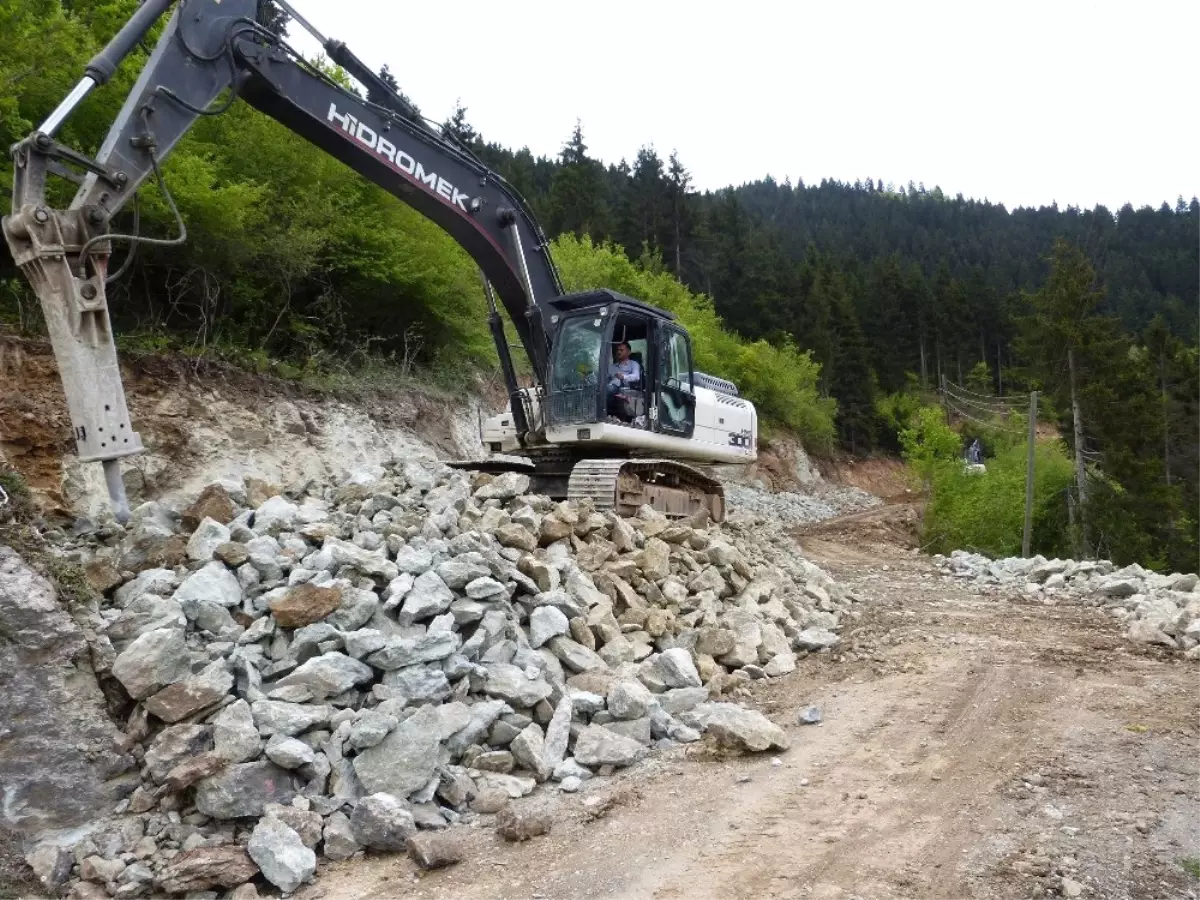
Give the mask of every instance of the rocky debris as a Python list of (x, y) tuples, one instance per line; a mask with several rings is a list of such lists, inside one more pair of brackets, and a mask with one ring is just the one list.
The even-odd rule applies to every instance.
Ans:
[(243, 847), (225, 845), (200, 847), (180, 854), (164, 867), (155, 880), (155, 887), (164, 894), (172, 894), (206, 890), (212, 888), (234, 888), (248, 881), (259, 872), (258, 866)]
[(788, 526), (811, 524), (842, 515), (880, 505), (882, 500), (855, 487), (822, 483), (815, 494), (788, 492), (771, 492), (743, 484), (727, 484), (726, 489), (727, 502), (731, 508), (761, 516)]
[(422, 832), (409, 836), (406, 843), (409, 854), (423, 869), (433, 869), (445, 867), (459, 862), (463, 859), (465, 852), (462, 842), (456, 835), (436, 832)]
[(181, 512), (181, 524), (184, 531), (195, 532), (206, 518), (219, 524), (226, 525), (236, 516), (236, 510), (233, 502), (224, 486), (217, 484), (213, 484), (204, 488), (196, 500)]
[(24, 857), (45, 890), (53, 896), (58, 894), (70, 877), (74, 856), (69, 849), (50, 841), (42, 841)]
[(1158, 645), (1181, 652), (1187, 659), (1200, 660), (1200, 578), (1195, 574), (1174, 573), (1166, 575), (1149, 571), (1135, 563), (1120, 569), (1108, 560), (1048, 560), (1043, 557), (994, 559), (963, 551), (955, 551), (948, 557), (937, 555), (932, 560), (947, 577), (966, 581), (983, 594), (1002, 594), (1018, 592), (1025, 598), (1035, 598), (1047, 603), (1070, 602), (1104, 608), (1124, 628), (1126, 636), (1134, 642)]
[[(100, 546), (80, 539), (70, 550), (84, 561), (111, 561), (122, 580), (98, 606), (94, 638), (73, 639), (77, 652), (108, 645), (115, 688), (131, 711), (124, 741), (141, 764), (141, 784), (113, 809), (133, 816), (142, 828), (119, 854), (86, 853), (93, 885), (120, 897), (238, 887), (212, 878), (221, 852), (231, 854), (226, 881), (240, 879), (251, 865), (285, 894), (312, 877), (319, 858), (343, 861), (363, 852), (409, 852), (421, 866), (447, 865), (463, 856), (450, 826), (494, 814), (508, 839), (525, 840), (550, 828), (522, 799), (547, 787), (568, 792), (646, 757), (654, 748), (699, 741), (705, 733), (740, 750), (787, 749), (787, 735), (760, 714), (719, 700), (753, 679), (783, 676), (810, 652), (829, 652), (855, 600), (804, 558), (781, 526), (754, 516), (733, 516), (726, 523), (674, 522), (646, 507), (633, 520), (528, 493), (528, 477), (473, 475), (433, 463), (410, 461), (343, 483), (212, 491), (184, 517), (160, 504), (143, 504), (127, 530), (113, 524), (114, 539)], [(130, 554), (148, 536), (188, 548), (170, 568)]]
[(797, 718), (798, 724), (804, 725), (817, 724), (822, 721), (822, 713), (820, 708), (816, 706), (809, 706), (799, 711)]
[(286, 894), (294, 891), (316, 872), (316, 855), (310, 848), (306, 847), (297, 832), (279, 820), (271, 817), (267, 817), (260, 820), (254, 828), (246, 846), (247, 852), (265, 878)]
[(506, 840), (512, 842), (520, 842), (549, 833), (553, 824), (549, 813), (524, 810), (517, 810), (510, 806), (499, 812), (496, 818), (496, 829), (498, 834)]

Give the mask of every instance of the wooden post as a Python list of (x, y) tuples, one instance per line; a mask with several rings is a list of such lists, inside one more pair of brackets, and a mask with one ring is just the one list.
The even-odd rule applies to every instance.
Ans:
[(1031, 551), (1032, 521), (1032, 512), (1034, 489), (1035, 444), (1036, 432), (1037, 410), (1037, 391), (1032, 391), (1030, 397), (1026, 484), (1022, 552), (1022, 557), (1029, 558)]
[(1077, 492), (1080, 548), (1082, 552), (1076, 554), (1077, 558), (1085, 558), (1085, 554), (1090, 555), (1088, 540), (1088, 486), (1083, 448), (1084, 438), (1081, 412), (1076, 385), (1076, 374), (1073, 348), (1068, 347), (1067, 353), (1069, 384), (1071, 396), (1075, 461), (1076, 485)]

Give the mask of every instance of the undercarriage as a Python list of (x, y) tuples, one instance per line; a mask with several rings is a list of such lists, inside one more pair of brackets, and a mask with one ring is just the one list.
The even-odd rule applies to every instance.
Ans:
[(648, 506), (672, 519), (684, 519), (705, 514), (714, 521), (723, 521), (725, 517), (724, 488), (720, 481), (687, 464), (673, 460), (641, 458), (630, 459), (625, 455), (602, 458), (583, 458), (566, 447), (529, 448), (524, 456), (499, 456), (486, 460), (459, 460), (448, 463), (454, 468), (491, 473), (516, 472), (528, 474), (531, 479), (530, 491), (557, 500), (580, 500), (589, 497), (597, 511), (612, 511), (624, 517), (634, 516), (642, 506)]

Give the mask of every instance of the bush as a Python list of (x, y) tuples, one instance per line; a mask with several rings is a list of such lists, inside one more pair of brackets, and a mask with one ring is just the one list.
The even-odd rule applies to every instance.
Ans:
[(909, 425), (900, 431), (899, 438), (904, 459), (910, 464), (917, 475), (927, 484), (931, 481), (937, 468), (943, 463), (955, 463), (960, 457), (961, 437), (946, 424), (942, 410), (935, 406), (923, 406), (909, 417)]
[(553, 253), (568, 291), (608, 288), (672, 312), (690, 333), (696, 369), (733, 381), (756, 406), (762, 419), (794, 429), (810, 450), (828, 451), (833, 444), (835, 401), (819, 396), (817, 384), (821, 366), (792, 344), (772, 345), (764, 341), (748, 342), (727, 329), (707, 296), (694, 293), (669, 273), (643, 268), (630, 261), (619, 247), (607, 242), (595, 245), (590, 238), (565, 234), (554, 241)]
[(898, 453), (902, 449), (899, 438), (900, 433), (907, 428), (922, 405), (919, 387), (915, 377), (910, 374), (909, 383), (905, 390), (887, 394), (877, 394), (875, 402), (876, 417), (879, 424), (879, 441), (882, 448)]
[[(995, 458), (988, 460), (986, 473), (970, 474), (959, 459), (934, 458), (928, 465), (929, 493), (922, 531), (922, 544), (931, 552), (948, 553), (955, 549), (966, 549), (998, 557), (1020, 555), (1022, 545), (1027, 451), (1023, 445), (1013, 445), (1001, 451)], [(1040, 443), (1035, 450), (1035, 475), (1032, 550), (1049, 556), (1069, 555), (1065, 494), (1073, 480), (1072, 464), (1061, 442)]]

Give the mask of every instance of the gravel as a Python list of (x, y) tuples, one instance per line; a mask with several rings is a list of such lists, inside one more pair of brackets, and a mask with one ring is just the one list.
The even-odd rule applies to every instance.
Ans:
[(727, 504), (735, 514), (763, 516), (786, 525), (812, 524), (842, 515), (880, 505), (883, 500), (855, 487), (824, 484), (816, 495), (793, 492), (770, 492), (740, 484), (727, 484), (726, 489)]

